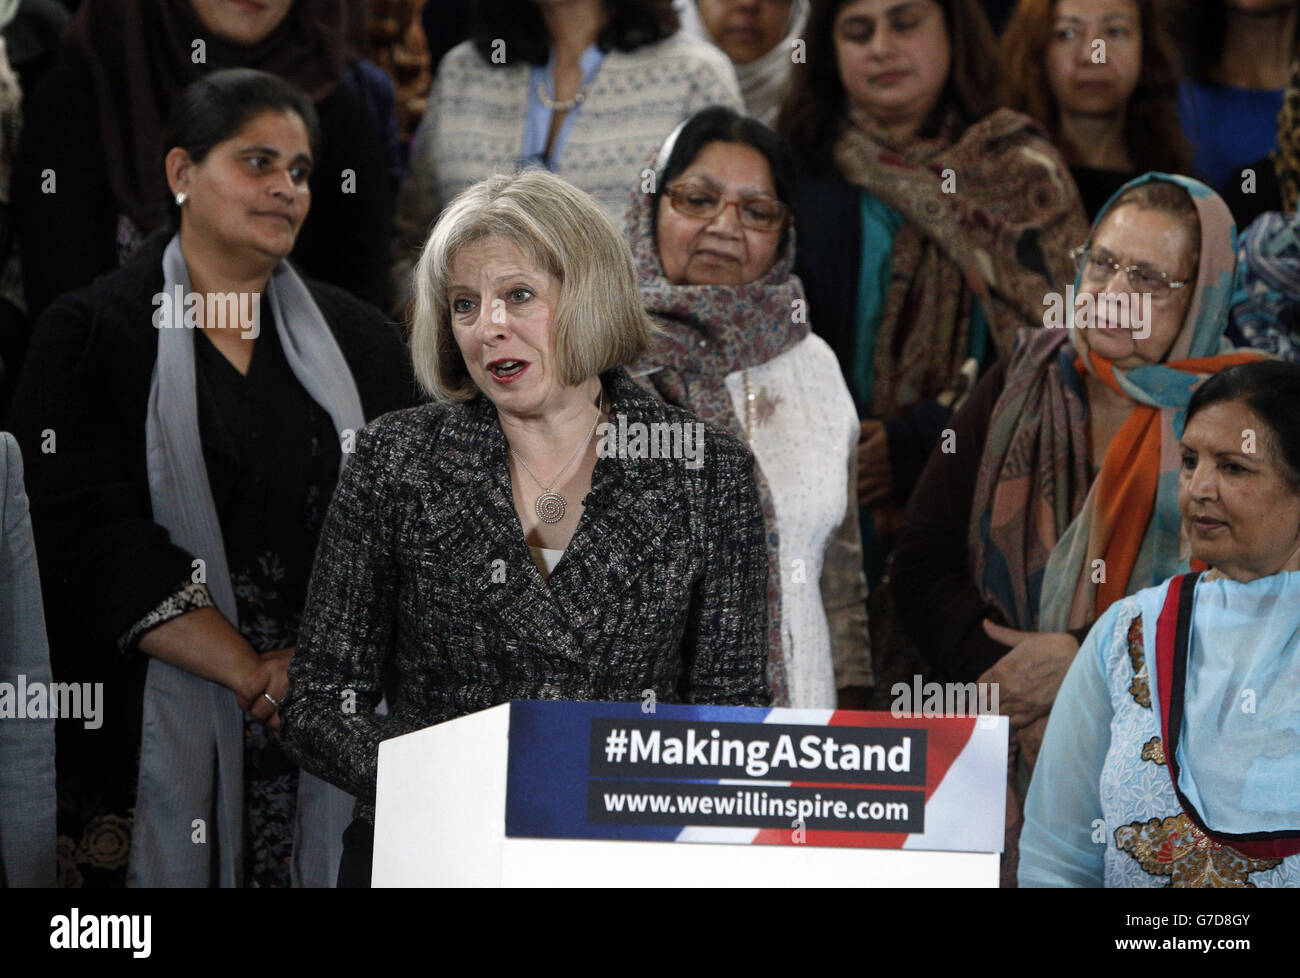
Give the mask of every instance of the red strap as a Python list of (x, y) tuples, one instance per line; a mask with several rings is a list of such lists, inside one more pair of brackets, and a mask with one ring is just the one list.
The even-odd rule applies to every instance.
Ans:
[(1168, 723), (1170, 708), (1171, 679), (1174, 655), (1180, 591), (1186, 575), (1177, 575), (1168, 582), (1166, 598), (1157, 622), (1156, 639), (1156, 666), (1158, 685), (1158, 698), (1160, 706), (1162, 740), (1167, 747), (1169, 742)]
[[(1249, 838), (1212, 832), (1179, 789), (1176, 754), (1178, 730), (1182, 719), (1182, 681), (1185, 674), (1190, 635), (1192, 603), (1196, 581), (1200, 575), (1177, 575), (1169, 581), (1166, 598), (1157, 622), (1156, 647), (1157, 695), (1160, 708), (1161, 732), (1167, 768), (1177, 797), (1185, 813), (1207, 837), (1246, 856), (1257, 859), (1282, 859), (1300, 853), (1300, 838), (1285, 836), (1274, 838)], [(1177, 703), (1174, 696), (1175, 684), (1178, 692)], [(1170, 722), (1176, 712), (1176, 722)]]

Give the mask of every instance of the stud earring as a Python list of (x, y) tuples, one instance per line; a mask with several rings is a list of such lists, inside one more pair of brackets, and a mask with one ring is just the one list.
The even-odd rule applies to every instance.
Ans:
[(175, 203), (179, 206), (183, 206), (188, 198), (187, 192), (182, 191), (175, 194)]

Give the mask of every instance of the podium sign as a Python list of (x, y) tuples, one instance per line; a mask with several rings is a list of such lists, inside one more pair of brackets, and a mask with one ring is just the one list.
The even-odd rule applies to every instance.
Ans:
[(377, 885), (996, 885), (1004, 833), (1008, 728), (1006, 718), (897, 718), (885, 713), (660, 704), (650, 713), (638, 703), (518, 701), (381, 743), (373, 884)]
[(529, 702), (512, 703), (505, 833), (512, 837), (580, 838), (886, 848), (1001, 852), (1004, 834), (1006, 722), (1003, 718), (903, 719), (880, 713), (660, 705), (649, 715), (637, 704)]

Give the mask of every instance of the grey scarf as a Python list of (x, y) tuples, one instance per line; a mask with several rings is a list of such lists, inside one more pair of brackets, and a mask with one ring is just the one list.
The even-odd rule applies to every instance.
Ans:
[[(146, 679), (138, 788), (128, 870), (128, 886), (240, 886), (243, 882), (243, 718), (232, 693), (226, 688), (151, 657)], [(154, 521), (168, 530), (173, 541), (204, 561), (207, 586), (218, 609), (233, 625), (238, 623), (237, 607), (199, 436), (193, 332), (182, 326), (178, 309), (174, 328), (159, 328), (158, 351), (151, 382), (146, 425), (147, 467)], [(365, 423), (359, 395), (348, 366), (322, 314), (300, 278), (287, 262), (281, 262), (267, 284), (277, 334), (291, 369), (308, 394), (328, 413), (339, 433), (361, 430)], [(295, 886), (333, 886), (354, 798), (303, 771), (299, 780), (291, 876)], [(162, 259), (165, 295), (190, 294), (190, 279), (177, 234), (169, 244)], [(216, 880), (212, 878), (212, 847), (217, 848)]]

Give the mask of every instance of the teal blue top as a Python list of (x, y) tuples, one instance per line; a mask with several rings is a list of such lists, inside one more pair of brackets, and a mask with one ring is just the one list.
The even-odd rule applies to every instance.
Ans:
[(874, 350), (888, 292), (892, 267), (893, 240), (903, 221), (902, 214), (864, 189), (859, 194), (862, 237), (856, 321), (859, 325), (851, 382), (858, 404), (869, 406), (872, 402), (874, 371)]
[[(874, 358), (876, 342), (890, 285), (894, 237), (904, 221), (902, 214), (864, 189), (859, 194), (862, 233), (860, 271), (857, 293), (858, 298), (856, 319), (859, 328), (850, 382), (859, 405), (870, 406), (873, 400)], [(987, 350), (988, 323), (980, 302), (973, 300), (968, 355), (982, 365)]]
[[(857, 404), (867, 413), (873, 402), (874, 358), (876, 343), (890, 285), (894, 237), (904, 221), (902, 214), (864, 189), (859, 194), (862, 233), (856, 321), (859, 325), (851, 375), (848, 379)], [(864, 570), (871, 588), (877, 585), (884, 573), (884, 552), (877, 539), (869, 508), (863, 507), (860, 511), (860, 524), (863, 543)], [(988, 322), (981, 306), (976, 299), (972, 304), (971, 325), (968, 354), (983, 365), (988, 343)]]

